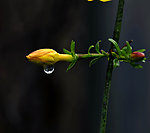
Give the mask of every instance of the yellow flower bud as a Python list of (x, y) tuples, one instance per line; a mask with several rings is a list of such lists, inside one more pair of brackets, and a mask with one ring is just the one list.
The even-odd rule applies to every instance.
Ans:
[(73, 59), (72, 55), (64, 54), (60, 54), (55, 51), (56, 50), (50, 49), (41, 49), (37, 50), (31, 53), (27, 56), (26, 56), (29, 61), (30, 61), (37, 64), (44, 65), (54, 65), (56, 62), (61, 61), (67, 61), (69, 62), (73, 60)]
[(99, 1), (106, 2), (111, 1), (113, 0), (101, 0)]

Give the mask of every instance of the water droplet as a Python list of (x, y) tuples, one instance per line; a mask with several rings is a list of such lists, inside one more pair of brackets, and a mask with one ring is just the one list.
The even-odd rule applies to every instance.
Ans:
[(53, 73), (54, 69), (54, 66), (46, 65), (48, 66), (43, 66), (44, 70), (44, 71), (46, 74), (50, 74)]

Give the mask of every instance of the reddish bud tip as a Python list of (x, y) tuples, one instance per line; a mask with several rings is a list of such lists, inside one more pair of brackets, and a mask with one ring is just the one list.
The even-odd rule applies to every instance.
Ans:
[(135, 61), (140, 61), (144, 59), (145, 58), (145, 54), (141, 52), (133, 52), (131, 55), (131, 59)]

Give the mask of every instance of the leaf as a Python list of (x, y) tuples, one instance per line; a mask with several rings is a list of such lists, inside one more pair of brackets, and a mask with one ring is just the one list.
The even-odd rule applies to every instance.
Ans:
[(118, 59), (114, 59), (113, 62), (113, 67), (115, 68), (120, 66), (120, 63)]
[(127, 54), (131, 54), (132, 52), (132, 48), (129, 43), (130, 42), (126, 41), (127, 50)]
[(118, 57), (118, 55), (114, 52), (112, 52), (112, 56), (114, 57)]
[(137, 69), (142, 68), (144, 67), (139, 64), (135, 64), (133, 61), (132, 63), (129, 63), (135, 68), (139, 68)]
[(119, 55), (121, 55), (121, 51), (119, 47), (119, 46), (116, 41), (110, 38), (108, 40), (113, 43), (114, 47), (115, 45), (116, 51), (117, 51)]
[(91, 48), (95, 47), (93, 46), (95, 45), (91, 45), (88, 50), (88, 54), (90, 54), (90, 52)]
[(108, 56), (108, 53), (103, 50), (101, 50), (101, 53), (106, 56)]
[(145, 52), (147, 50), (145, 49), (141, 49), (136, 51), (134, 52)]
[(126, 51), (127, 51), (127, 46), (125, 44), (125, 46), (120, 49)]
[(144, 64), (147, 58), (145, 58), (142, 60), (142, 61)]
[(99, 48), (99, 44), (101, 41), (101, 40), (97, 42), (95, 46), (95, 49), (97, 53), (100, 53)]
[(63, 51), (66, 55), (67, 54), (71, 55), (71, 52), (64, 48), (63, 47)]
[(121, 51), (121, 55), (122, 55), (126, 58), (128, 58), (128, 55), (125, 49), (122, 49)]
[(75, 41), (72, 40), (71, 43), (71, 53), (74, 58), (75, 55)]
[(102, 54), (108, 54), (103, 50), (101, 50)]
[(76, 60), (75, 60), (71, 62), (68, 67), (66, 71), (68, 72), (75, 64), (76, 62)]
[(78, 57), (75, 53), (75, 55), (73, 57), (76, 62), (78, 58)]
[(89, 66), (90, 67), (98, 61), (101, 57), (96, 57), (98, 58), (94, 58), (94, 59), (90, 61)]

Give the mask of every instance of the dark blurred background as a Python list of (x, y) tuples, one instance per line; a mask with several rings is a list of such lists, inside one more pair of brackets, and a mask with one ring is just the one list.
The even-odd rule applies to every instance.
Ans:
[[(89, 60), (79, 61), (74, 68), (66, 73), (66, 69), (69, 64), (60, 62), (55, 65), (55, 70), (52, 74), (48, 75), (44, 73), (42, 67), (33, 64), (27, 61), (26, 55), (35, 50), (42, 48), (52, 48), (61, 54), (63, 48), (69, 49), (71, 40), (76, 40), (76, 51), (79, 53), (86, 53), (89, 46), (96, 43), (98, 40), (102, 40), (102, 44), (101, 49), (108, 50), (110, 46), (108, 39), (112, 37), (117, 8), (118, 0), (106, 3), (102, 3), (96, 0), (92, 3), (85, 0), (13, 0), (0, 0), (0, 59), (1, 63), (0, 68), (0, 133), (98, 133), (99, 131), (101, 106), (107, 62), (103, 59), (98, 62), (89, 69), (88, 64)], [(132, 44), (135, 50), (142, 48), (146, 48), (147, 63), (143, 64), (144, 69), (134, 69), (128, 64), (122, 63), (120, 68), (114, 69), (110, 98), (108, 116), (107, 133), (149, 133), (150, 127), (150, 84), (148, 76), (150, 72), (149, 54), (150, 48), (150, 18), (149, 14), (150, 10), (149, 6), (150, 1), (144, 0), (125, 0), (124, 14), (120, 39), (120, 48), (126, 40), (135, 40)]]

